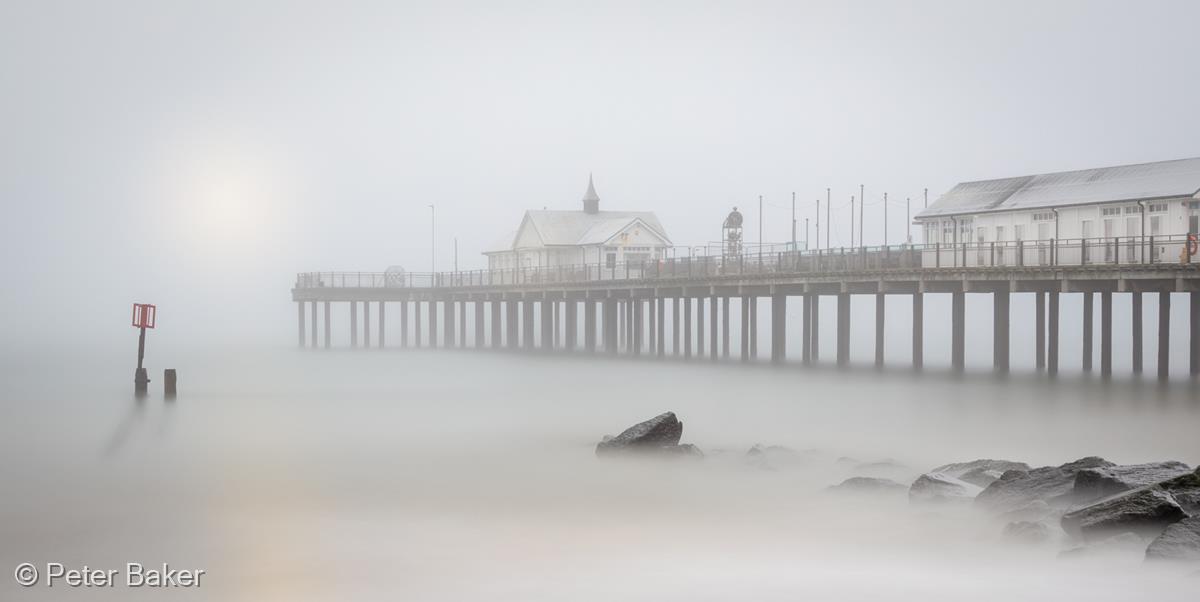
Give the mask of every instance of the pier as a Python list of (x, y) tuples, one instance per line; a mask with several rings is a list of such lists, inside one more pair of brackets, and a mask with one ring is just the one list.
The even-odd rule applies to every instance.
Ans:
[[(1010, 369), (1011, 296), (1025, 294), (1035, 296), (1036, 369), (1055, 375), (1060, 367), (1060, 296), (1082, 296), (1083, 341), (1081, 369), (1093, 371), (1095, 299), (1100, 303), (1100, 374), (1112, 375), (1112, 303), (1115, 294), (1132, 296), (1132, 373), (1143, 371), (1142, 308), (1145, 294), (1158, 303), (1157, 378), (1168, 379), (1171, 334), (1188, 337), (1190, 375), (1200, 374), (1200, 265), (1191, 261), (1185, 236), (951, 245), (910, 245), (798, 251), (782, 245), (735, 256), (708, 255), (639, 262), (429, 273), (311, 272), (298, 274), (291, 294), (298, 311), (299, 345), (331, 347), (331, 304), (349, 303), (348, 343), (352, 347), (458, 347), (549, 352), (581, 352), (661, 358), (669, 355), (690, 360), (757, 361), (758, 335), (769, 336), (770, 362), (785, 363), (787, 358), (787, 309), (799, 303), (801, 363), (819, 361), (818, 308), (823, 296), (836, 307), (836, 348), (831, 351), (838, 365), (849, 364), (851, 329), (874, 328), (874, 363), (885, 366), (884, 306), (888, 294), (912, 297), (912, 350), (909, 358), (891, 358), (921, 370), (924, 358), (924, 294), (950, 295), (952, 369), (964, 371), (967, 339), (966, 295), (992, 295), (991, 316), (969, 316), (973, 326), (991, 319), (993, 368), (1002, 374)], [(874, 324), (852, 324), (850, 305), (852, 295), (871, 295), (875, 301)], [(1171, 293), (1188, 293), (1188, 324), (1171, 325)], [(400, 341), (386, 341), (385, 326), (389, 311), (399, 311)], [(758, 300), (769, 297), (765, 329), (759, 325)], [(737, 331), (740, 349), (731, 350), (731, 331)], [(372, 338), (372, 313), (378, 333)]]

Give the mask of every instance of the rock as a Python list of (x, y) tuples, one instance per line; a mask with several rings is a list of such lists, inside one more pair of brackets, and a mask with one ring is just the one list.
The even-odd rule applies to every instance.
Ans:
[(1170, 479), (1155, 486), (1169, 492), (1176, 501), (1189, 515), (1200, 516), (1200, 467), (1195, 472)]
[(672, 412), (667, 412), (630, 427), (615, 437), (606, 437), (596, 446), (596, 455), (602, 455), (625, 451), (636, 451), (645, 452), (666, 451), (675, 452), (682, 434), (683, 425)]
[(1143, 536), (1157, 536), (1169, 525), (1188, 517), (1169, 492), (1155, 486), (1124, 493), (1066, 513), (1060, 522), (1067, 533), (1093, 541), (1121, 533), (1133, 533)]
[(1051, 529), (1045, 524), (1040, 522), (1024, 521), (1016, 521), (1008, 524), (1003, 528), (1002, 535), (1006, 538), (1013, 541), (1029, 544), (1034, 544), (1043, 543), (1049, 540), (1051, 536)]
[(1016, 470), (1027, 471), (1031, 468), (1026, 463), (1002, 460), (981, 459), (968, 462), (949, 464), (935, 468), (931, 472), (943, 473), (954, 477), (982, 488), (986, 487), (999, 478), (1005, 472), (1009, 470)]
[(794, 466), (806, 463), (816, 452), (812, 450), (800, 451), (781, 445), (772, 445), (754, 444), (745, 454), (745, 459), (750, 463), (766, 468), (772, 469), (783, 466)]
[(1078, 472), (1085, 469), (1113, 466), (1114, 464), (1098, 457), (1088, 457), (1056, 467), (1043, 467), (1026, 470), (1007, 470), (996, 480), (988, 485), (975, 499), (976, 504), (986, 509), (999, 513), (1009, 512), (1023, 507), (1034, 501), (1040, 500), (1053, 507), (1064, 507), (1069, 505), (1073, 496), (1074, 482)]
[(968, 462), (949, 464), (937, 467), (917, 478), (910, 488), (910, 501), (934, 501), (963, 500), (973, 498), (981, 492), (982, 488), (997, 478), (1007, 469), (1029, 469), (1026, 464), (1001, 460), (981, 459)]
[(908, 487), (891, 479), (870, 477), (851, 477), (839, 484), (829, 487), (829, 491), (841, 493), (880, 493), (884, 494), (899, 493), (905, 491)]
[(938, 503), (956, 501), (968, 501), (978, 495), (981, 490), (979, 486), (974, 485), (942, 473), (931, 472), (920, 476), (909, 488), (909, 496), (910, 502), (933, 502)]
[(1145, 545), (1145, 540), (1131, 532), (1118, 535), (1100, 540), (1087, 545), (1060, 552), (1058, 556), (1063, 559), (1072, 559), (1107, 556), (1107, 557), (1120, 556), (1127, 557), (1132, 559), (1143, 553)]
[(693, 444), (679, 444), (681, 445), (669, 446), (665, 446), (660, 448), (662, 452), (671, 454), (701, 458), (705, 455), (698, 447)]
[(1053, 519), (1055, 525), (1061, 519), (1061, 515), (1065, 512), (1061, 509), (1056, 509), (1051, 507), (1043, 501), (1039, 500), (1035, 500), (1019, 508), (999, 515), (998, 517), (1003, 521), (1017, 522), (1022, 521), (1026, 521), (1039, 522)]
[(1097, 500), (1142, 487), (1155, 484), (1190, 473), (1192, 470), (1188, 465), (1175, 461), (1091, 468), (1078, 471), (1076, 475), (1073, 491), (1075, 503), (1087, 502)]
[(1146, 551), (1146, 560), (1200, 561), (1200, 515), (1177, 522), (1167, 527), (1150, 545)]

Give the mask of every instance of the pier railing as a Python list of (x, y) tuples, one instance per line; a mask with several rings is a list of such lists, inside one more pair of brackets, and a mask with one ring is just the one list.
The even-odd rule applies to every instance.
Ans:
[(736, 255), (701, 255), (618, 263), (601, 263), (428, 273), (404, 272), (307, 272), (298, 274), (295, 288), (459, 288), (630, 280), (685, 280), (728, 276), (818, 273), (844, 273), (895, 270), (961, 268), (1029, 268), (1063, 266), (1117, 266), (1159, 264), (1184, 264), (1200, 267), (1200, 259), (1196, 258), (1195, 237), (1189, 235), (1025, 241), (878, 246), (811, 250), (791, 250), (790, 245), (777, 245), (778, 252), (764, 245), (753, 252)]

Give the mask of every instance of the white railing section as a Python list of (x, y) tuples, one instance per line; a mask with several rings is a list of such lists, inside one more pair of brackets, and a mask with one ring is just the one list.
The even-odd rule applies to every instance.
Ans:
[(1159, 236), (978, 243), (901, 245), (793, 251), (791, 245), (764, 245), (739, 255), (695, 254), (691, 256), (633, 262), (427, 273), (403, 272), (308, 272), (297, 274), (296, 288), (447, 288), (617, 281), (691, 279), (722, 276), (853, 272), (860, 271), (973, 268), (1030, 268), (1064, 266), (1129, 266), (1159, 264), (1184, 264), (1196, 269), (1199, 265), (1194, 235)]

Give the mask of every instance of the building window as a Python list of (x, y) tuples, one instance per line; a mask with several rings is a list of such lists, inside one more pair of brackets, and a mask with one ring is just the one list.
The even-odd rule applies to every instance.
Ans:
[(1023, 235), (1024, 227), (1022, 224), (1015, 224), (1014, 227), (1014, 240), (1019, 242), (1024, 240), (1024, 233)]
[(1122, 211), (1122, 207), (1106, 207), (1102, 209), (1102, 216), (1113, 216), (1120, 215)]
[(611, 251), (606, 253), (605, 266), (607, 268), (615, 268), (616, 264), (616, 260), (617, 254)]
[(1157, 236), (1161, 234), (1162, 224), (1162, 216), (1152, 216), (1150, 219), (1150, 236)]
[(996, 226), (996, 235), (995, 240), (998, 242), (1005, 242), (1005, 226)]
[(1168, 203), (1150, 203), (1148, 209), (1150, 213), (1162, 213), (1168, 211)]
[(1033, 213), (1033, 221), (1037, 222), (1046, 221), (1054, 221), (1054, 216), (1053, 212), (1043, 212), (1039, 213)]
[(1130, 206), (1126, 206), (1124, 209), (1124, 213), (1127, 215), (1140, 213), (1141, 209), (1139, 205), (1134, 205)]

